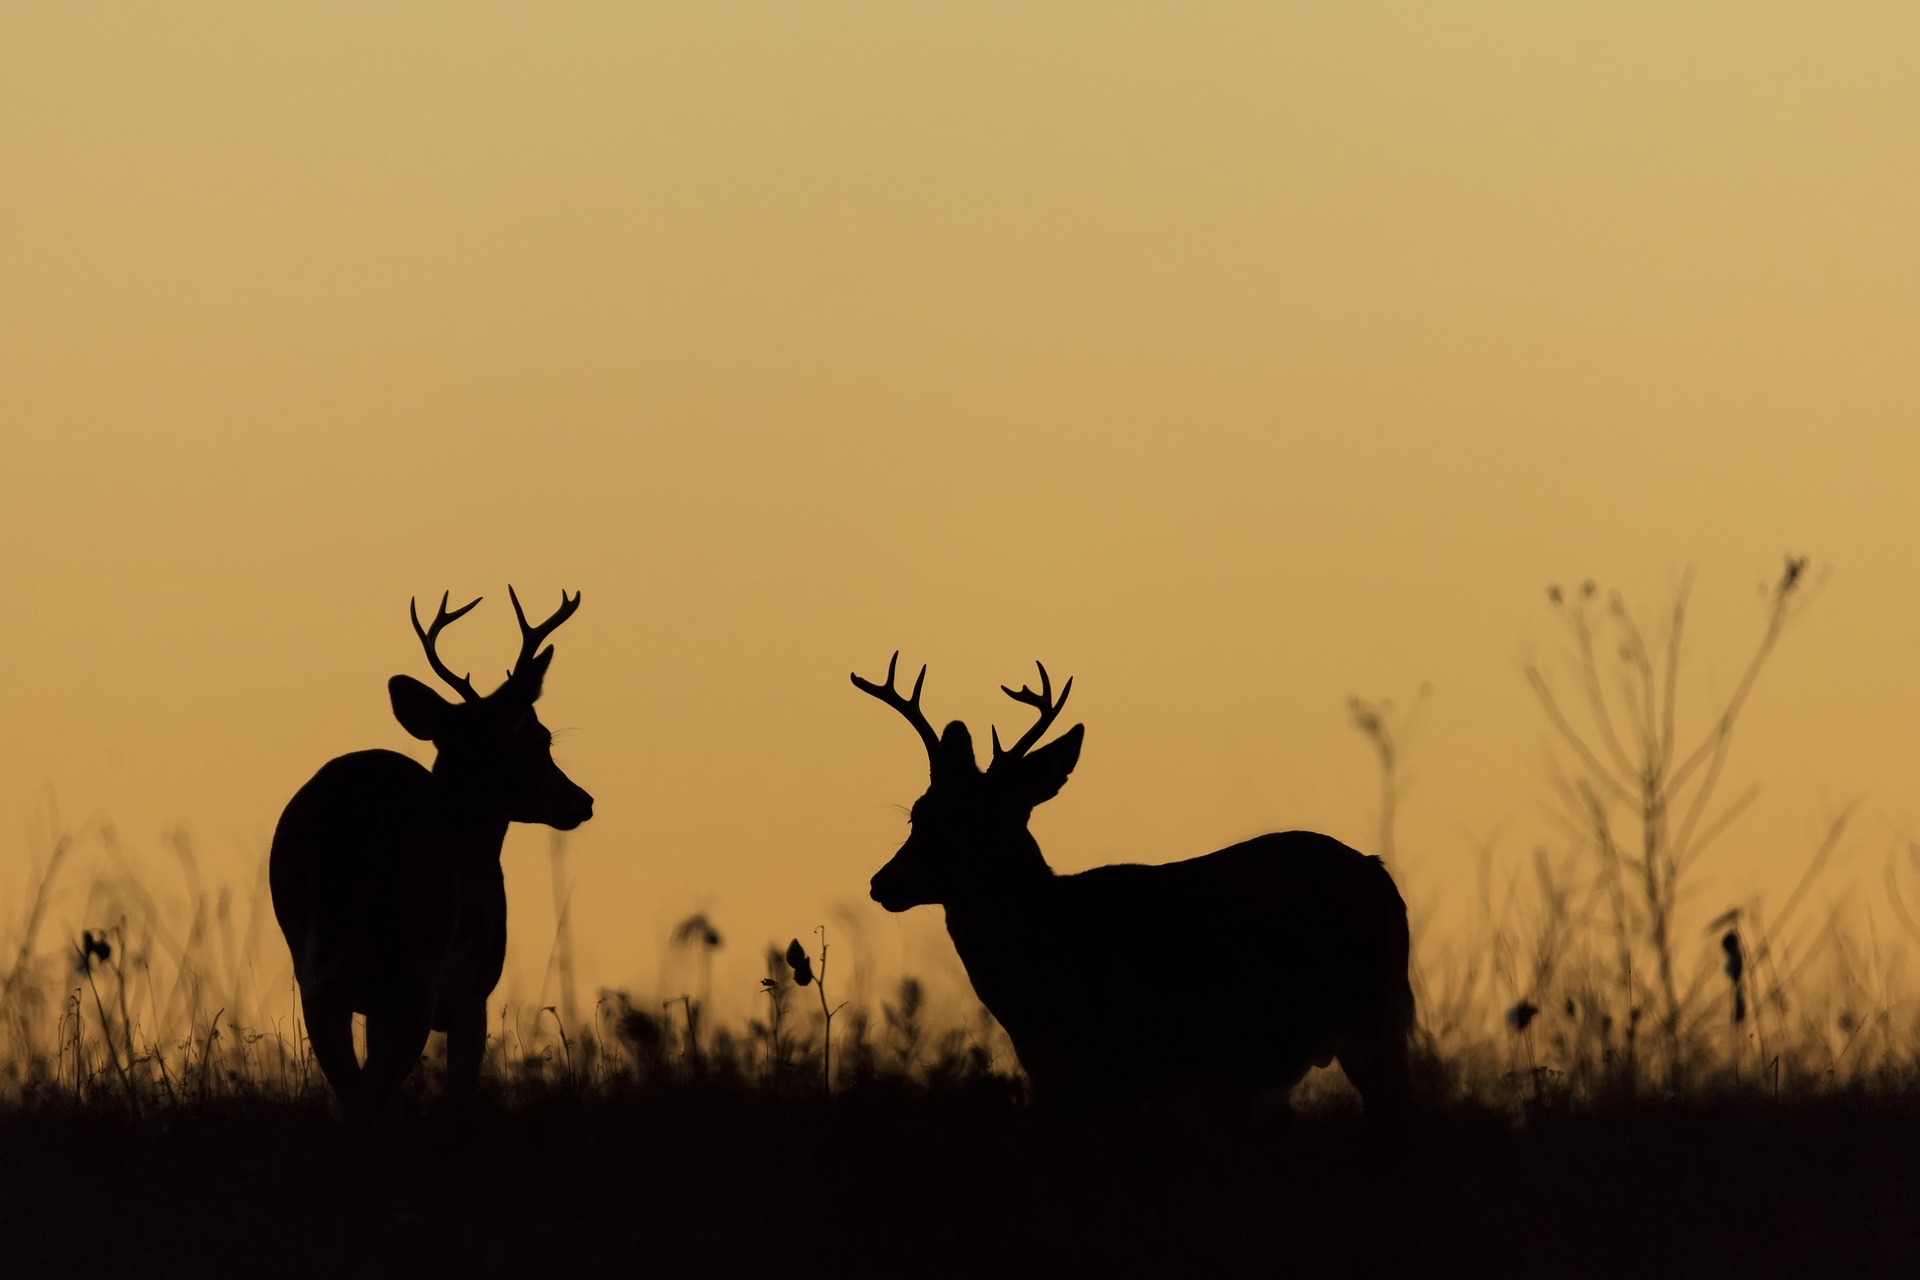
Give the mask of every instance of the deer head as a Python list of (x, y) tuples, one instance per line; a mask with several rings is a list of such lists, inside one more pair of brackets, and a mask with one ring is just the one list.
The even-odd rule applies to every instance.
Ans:
[(509, 592), (523, 636), (520, 651), (504, 682), (491, 695), (479, 696), (467, 675), (456, 676), (436, 652), (441, 631), (480, 604), (479, 599), (449, 612), (446, 592), (431, 626), (423, 628), (413, 603), (409, 612), (431, 668), (460, 698), (449, 702), (422, 681), (398, 674), (388, 682), (391, 703), (398, 722), (414, 737), (433, 743), (437, 751), (433, 772), (459, 796), (493, 811), (504, 809), (507, 819), (571, 830), (592, 817), (593, 798), (563, 773), (551, 756), (552, 735), (533, 710), (555, 650), (541, 645), (580, 607), (581, 595), (563, 596), (561, 607), (541, 624), (530, 625), (511, 586)]
[(890, 662), (884, 686), (852, 675), (854, 686), (897, 710), (913, 726), (927, 749), (930, 765), (930, 788), (911, 806), (911, 834), (892, 859), (872, 879), (870, 896), (887, 910), (897, 912), (922, 904), (946, 904), (996, 894), (1024, 879), (1051, 874), (1027, 826), (1033, 808), (1058, 793), (1078, 761), (1085, 726), (1076, 725), (1044, 748), (1036, 746), (1062, 710), (1073, 683), (1069, 678), (1055, 701), (1045, 666), (1038, 663), (1041, 689), (1001, 687), (1010, 698), (1036, 709), (1039, 718), (1011, 748), (1002, 749), (996, 730), (992, 732), (993, 758), (986, 771), (978, 768), (968, 727), (956, 720), (937, 736), (918, 703), (927, 668), (923, 666), (909, 696), (895, 688), (898, 651)]

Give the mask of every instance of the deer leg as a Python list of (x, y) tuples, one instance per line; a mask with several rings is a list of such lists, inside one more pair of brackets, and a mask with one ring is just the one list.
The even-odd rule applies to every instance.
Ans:
[(1411, 1101), (1412, 1085), (1409, 1038), (1402, 1026), (1358, 1027), (1345, 1037), (1337, 1056), (1343, 1071), (1360, 1094), (1369, 1115), (1391, 1120), (1403, 1117)]
[(430, 1031), (431, 1017), (428, 1008), (400, 1005), (369, 1013), (366, 1020), (367, 1056), (360, 1080), (368, 1107), (389, 1105), (420, 1059)]
[(352, 1113), (357, 1107), (362, 1089), (362, 1071), (353, 1047), (352, 1010), (348, 1004), (319, 997), (314, 993), (303, 990), (304, 1021), (314, 1057), (318, 1062), (326, 1079), (345, 1111)]
[(472, 1100), (484, 1057), (486, 1037), (486, 1006), (483, 998), (467, 1003), (459, 1003), (446, 1021), (448, 1088), (450, 1101), (455, 1105), (462, 1105)]

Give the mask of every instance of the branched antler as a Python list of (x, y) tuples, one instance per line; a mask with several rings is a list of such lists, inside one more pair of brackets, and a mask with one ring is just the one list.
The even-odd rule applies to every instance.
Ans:
[(1037, 692), (1024, 685), (1018, 692), (1006, 686), (1002, 686), (1003, 693), (1018, 702), (1035, 707), (1040, 714), (1036, 722), (1011, 748), (1002, 751), (995, 727), (991, 730), (994, 762), (1022, 756), (1039, 742), (1063, 709), (1072, 686), (1072, 677), (1066, 681), (1056, 702), (1052, 697), (1050, 679), (1043, 663), (1036, 662), (1041, 681), (1041, 689)]
[(900, 713), (916, 730), (928, 751), (930, 766), (937, 760), (939, 739), (919, 705), (919, 700), (927, 669), (923, 663), (909, 696), (903, 696), (894, 685), (899, 654), (897, 649), (890, 660), (884, 686), (863, 679), (856, 674), (849, 674), (854, 686), (863, 692), (880, 700)]
[(522, 644), (508, 679), (519, 673), (527, 663), (533, 659), (552, 632), (569, 619), (580, 606), (582, 594), (575, 592), (570, 598), (563, 589), (561, 606), (543, 622), (536, 626), (530, 625), (513, 588), (509, 584), (509, 594), (522, 632)]
[(465, 702), (476, 702), (481, 699), (466, 675), (456, 676), (437, 654), (436, 644), (440, 634), (446, 626), (464, 616), (482, 601), (478, 598), (464, 606), (449, 612), (447, 607), (451, 592), (443, 592), (443, 597), (431, 627), (423, 628), (417, 613), (417, 601), (410, 598), (410, 614), (414, 628), (424, 648), (430, 667), (442, 680), (457, 692)]

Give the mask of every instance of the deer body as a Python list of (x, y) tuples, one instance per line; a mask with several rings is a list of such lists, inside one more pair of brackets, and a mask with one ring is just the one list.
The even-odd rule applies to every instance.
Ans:
[(505, 816), (470, 823), (455, 799), (444, 796), (432, 773), (411, 758), (391, 751), (363, 751), (339, 757), (322, 768), (290, 801), (277, 832), (270, 881), (303, 988), (325, 991), (363, 1015), (378, 1012), (389, 990), (430, 992), (434, 1030), (447, 1031), (452, 1010), (484, 999), (497, 983), (504, 963), (506, 903), (499, 859), (507, 825)]
[(1040, 721), (1010, 750), (1002, 751), (995, 733), (993, 766), (979, 770), (965, 725), (955, 722), (937, 736), (918, 709), (919, 682), (907, 698), (895, 691), (892, 665), (885, 687), (855, 678), (856, 685), (906, 714), (929, 748), (932, 784), (912, 809), (913, 832), (892, 860), (873, 877), (872, 897), (890, 911), (932, 902), (945, 906), (948, 930), (977, 994), (1006, 1030), (1038, 1095), (1121, 1103), (1163, 1090), (1197, 1086), (1250, 1094), (1293, 1087), (1310, 1067), (1338, 1060), (1371, 1109), (1395, 1111), (1405, 1103), (1414, 1008), (1408, 977), (1409, 937), (1405, 905), (1382, 864), (1325, 835), (1298, 831), (1265, 835), (1201, 857), (1162, 865), (1113, 865), (1065, 876), (1052, 873), (1026, 826), (1032, 807), (1056, 794), (1077, 762), (1083, 731), (1078, 725), (1045, 747), (1034, 748), (1065, 702), (1071, 681), (1055, 702), (1042, 666), (1042, 693), (1005, 691), (1042, 711)]
[(1156, 1089), (1215, 1082), (1242, 1091), (1292, 1087), (1310, 1068), (1339, 1057), (1346, 1071), (1373, 1085), (1366, 1050), (1404, 1040), (1413, 1011), (1406, 983), (1408, 939), (1404, 907), (1380, 862), (1315, 832), (1269, 834), (1199, 858), (1162, 865), (1117, 865), (1041, 879), (1000, 899), (947, 904), (948, 931), (979, 997), (1005, 1028), (1038, 1092), (1121, 1098)]
[[(592, 798), (563, 774), (550, 756), (551, 736), (532, 711), (553, 649), (538, 646), (578, 605), (575, 595), (542, 627), (523, 626), (523, 654), (504, 686), (484, 699), (443, 667), (433, 647), (439, 630), (474, 606), (441, 615), (421, 636), (433, 667), (463, 698), (450, 704), (419, 682), (399, 675), (388, 685), (396, 714), (405, 728), (439, 748), (432, 770), (395, 751), (354, 752), (329, 761), (289, 802), (276, 829), (268, 868), (273, 905), (291, 951), (314, 1055), (349, 1115), (387, 1106), (419, 1058), (430, 1030), (446, 1031), (450, 1095), (463, 1099), (474, 1087), (484, 1046), (487, 998), (499, 979), (505, 958), (507, 908), (500, 858), (508, 824), (525, 820), (569, 830), (592, 816)], [(352, 1050), (351, 1019), (356, 1012), (366, 1017), (366, 1062)]]

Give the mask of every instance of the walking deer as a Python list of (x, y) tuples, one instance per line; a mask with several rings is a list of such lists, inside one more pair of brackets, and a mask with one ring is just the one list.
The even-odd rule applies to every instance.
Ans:
[(1337, 1059), (1373, 1114), (1401, 1112), (1409, 1094), (1409, 1045), (1413, 1016), (1406, 907), (1382, 863), (1322, 834), (1298, 831), (1263, 835), (1204, 856), (1162, 865), (1110, 865), (1071, 875), (1055, 875), (1027, 827), (1032, 809), (1058, 794), (1079, 759), (1085, 726), (1076, 725), (1045, 746), (1038, 745), (1065, 706), (1072, 680), (1055, 697), (1045, 666), (1039, 665), (1040, 689), (1001, 690), (1038, 713), (1036, 722), (1008, 749), (993, 731), (991, 764), (979, 769), (967, 725), (955, 720), (938, 736), (919, 706), (925, 666), (907, 696), (895, 687), (897, 651), (882, 684), (853, 676), (853, 685), (902, 714), (929, 753), (931, 786), (912, 806), (910, 837), (871, 880), (871, 897), (892, 913), (929, 903), (944, 906), (949, 934), (978, 996), (1006, 1030), (1037, 1094), (1112, 1104), (1195, 1085), (1246, 1096), (1293, 1087), (1310, 1067)]
[[(356, 751), (330, 761), (288, 802), (273, 837), (268, 874), (275, 914), (291, 950), (313, 1054), (349, 1116), (371, 1114), (389, 1105), (421, 1055), (431, 1029), (447, 1032), (448, 1094), (463, 1101), (475, 1087), (486, 1038), (486, 1001), (502, 972), (506, 942), (506, 900), (500, 858), (508, 823), (526, 821), (569, 831), (592, 817), (593, 798), (564, 774), (551, 757), (552, 736), (534, 711), (554, 650), (544, 642), (581, 604), (576, 592), (542, 623), (532, 626), (509, 586), (523, 641), (505, 683), (483, 697), (436, 652), (441, 633), (481, 601), (448, 611), (446, 593), (429, 628), (410, 605), (412, 621), (432, 671), (460, 697), (453, 703), (409, 675), (396, 675), (387, 684), (393, 712), (405, 731), (437, 748), (431, 772), (407, 755), (385, 750)], [(366, 1061), (357, 1061), (350, 1027), (354, 1013), (365, 1015)]]

